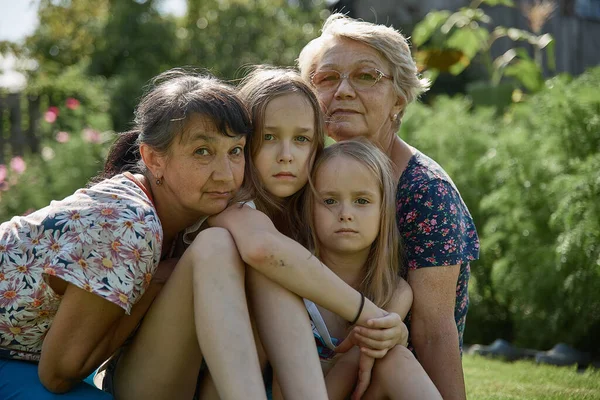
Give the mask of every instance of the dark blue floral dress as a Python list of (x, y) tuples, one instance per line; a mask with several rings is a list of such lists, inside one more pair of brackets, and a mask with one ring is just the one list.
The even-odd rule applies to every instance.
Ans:
[[(455, 319), (459, 336), (459, 346), (462, 353), (463, 336), (468, 306), (468, 284), (470, 273), (470, 261), (475, 260), (479, 257), (479, 241), (473, 220), (456, 187), (445, 171), (432, 159), (417, 151), (410, 160), (398, 183), (396, 198), (397, 210), (397, 220), (405, 250), (405, 268), (402, 274), (405, 278), (409, 270), (415, 270), (421, 268), (447, 266), (460, 264), (460, 271), (457, 284), (456, 294)], [(405, 321), (410, 332), (410, 313)], [(411, 342), (408, 347), (413, 349)]]

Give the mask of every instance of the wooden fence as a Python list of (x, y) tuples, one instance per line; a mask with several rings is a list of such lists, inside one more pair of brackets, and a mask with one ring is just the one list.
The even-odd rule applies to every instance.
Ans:
[(37, 153), (39, 149), (40, 122), (41, 118), (39, 97), (27, 96), (21, 93), (9, 93), (7, 94), (0, 94), (0, 164), (5, 164), (7, 159), (13, 156), (22, 155), (27, 152)]
[[(552, 16), (542, 29), (543, 33), (550, 33), (555, 39), (556, 72), (546, 71), (551, 75), (562, 72), (566, 72), (575, 75), (580, 74), (590, 67), (600, 65), (600, 15), (598, 15), (598, 0), (555, 0), (557, 7)], [(401, 29), (409, 35), (416, 23), (422, 20), (429, 11), (439, 9), (456, 10), (461, 7), (468, 6), (473, 0), (406, 0), (402, 1), (388, 0), (340, 0), (331, 8), (349, 12), (352, 16), (364, 19), (368, 21), (390, 24)], [(494, 26), (499, 25), (527, 30), (531, 30), (521, 8), (525, 4), (531, 4), (533, 0), (514, 0), (516, 7), (483, 7), (488, 14), (492, 17)], [(492, 50), (495, 57), (499, 55), (515, 45), (509, 41), (499, 40)], [(587, 10), (581, 10), (581, 5), (587, 5)], [(516, 46), (522, 47), (522, 42)]]

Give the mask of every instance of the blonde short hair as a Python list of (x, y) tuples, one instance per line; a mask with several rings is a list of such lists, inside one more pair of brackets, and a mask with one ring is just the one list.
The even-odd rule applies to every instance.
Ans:
[(348, 17), (340, 13), (335, 13), (328, 17), (323, 26), (321, 36), (314, 39), (305, 46), (298, 57), (298, 64), (302, 77), (308, 81), (316, 69), (316, 65), (324, 50), (326, 42), (334, 38), (345, 38), (363, 43), (378, 51), (390, 64), (392, 68), (393, 83), (396, 93), (408, 104), (417, 98), (430, 87), (429, 79), (419, 77), (416, 63), (412, 57), (407, 39), (398, 31), (391, 27), (358, 20)]

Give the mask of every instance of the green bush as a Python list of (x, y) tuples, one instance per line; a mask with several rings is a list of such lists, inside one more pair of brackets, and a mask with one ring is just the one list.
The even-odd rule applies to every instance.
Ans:
[(31, 79), (26, 90), (29, 95), (40, 96), (42, 110), (39, 136), (41, 141), (40, 154), (30, 154), (12, 160), (8, 166), (0, 166), (0, 221), (6, 221), (15, 215), (19, 215), (48, 205), (51, 200), (59, 200), (71, 194), (77, 189), (84, 186), (88, 180), (102, 169), (107, 147), (108, 128), (112, 125), (107, 110), (108, 99), (103, 91), (104, 83), (102, 79), (85, 77), (82, 71), (86, 68), (80, 65), (64, 69), (60, 75), (53, 78), (43, 74)]
[(600, 94), (596, 89), (600, 83), (600, 68), (594, 68), (575, 80), (563, 76), (547, 81), (544, 89), (524, 102), (512, 106), (503, 116), (495, 116), (491, 109), (471, 109), (468, 101), (461, 97), (440, 99), (430, 108), (418, 104), (408, 110), (400, 135), (438, 161), (454, 179), (474, 217), (481, 238), (481, 259), (472, 265), (471, 304), (465, 342), (489, 343), (498, 337), (513, 340), (519, 345), (548, 349), (561, 340), (586, 350), (599, 351), (594, 341), (600, 330), (600, 296), (596, 295), (600, 282), (600, 209), (598, 201), (600, 185)]

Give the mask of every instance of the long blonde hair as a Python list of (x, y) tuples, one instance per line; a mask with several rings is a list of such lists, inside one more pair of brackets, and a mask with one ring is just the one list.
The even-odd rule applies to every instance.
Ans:
[(314, 113), (314, 135), (311, 147), (311, 154), (306, 167), (309, 169), (307, 174), (310, 178), (310, 170), (315, 160), (323, 150), (325, 139), (324, 121), (319, 101), (313, 90), (301, 77), (295, 70), (268, 66), (258, 66), (245, 77), (239, 89), (239, 94), (245, 102), (251, 116), (254, 132), (248, 140), (249, 154), (246, 165), (246, 176), (243, 191), (251, 193), (258, 210), (263, 212), (270, 217), (280, 231), (303, 244), (306, 244), (308, 228), (301, 212), (303, 199), (306, 186), (293, 195), (285, 199), (279, 199), (268, 192), (261, 183), (259, 174), (253, 160), (257, 155), (264, 141), (263, 133), (266, 108), (269, 102), (280, 96), (292, 93), (301, 94), (310, 104)]
[(378, 236), (372, 244), (366, 263), (363, 267), (364, 277), (358, 289), (362, 293), (379, 307), (384, 307), (391, 301), (394, 291), (399, 283), (400, 257), (401, 252), (399, 234), (397, 227), (395, 215), (395, 184), (389, 159), (383, 152), (365, 139), (359, 138), (354, 140), (339, 142), (326, 148), (316, 161), (312, 173), (311, 190), (307, 190), (305, 205), (305, 218), (309, 221), (310, 229), (310, 244), (316, 256), (319, 257), (320, 246), (315, 233), (314, 208), (315, 203), (318, 199), (318, 194), (312, 184), (315, 180), (321, 167), (328, 161), (338, 157), (344, 157), (357, 161), (371, 171), (378, 184), (382, 199), (380, 211), (380, 228)]

